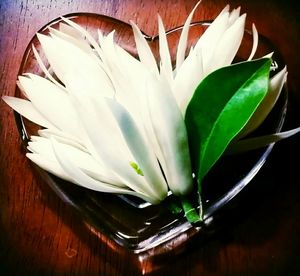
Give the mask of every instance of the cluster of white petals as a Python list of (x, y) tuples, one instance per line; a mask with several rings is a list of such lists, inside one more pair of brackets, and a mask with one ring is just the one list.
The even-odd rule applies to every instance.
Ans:
[[(7, 104), (26, 118), (43, 127), (29, 142), (27, 157), (42, 168), (59, 177), (89, 189), (104, 192), (134, 195), (154, 204), (161, 202), (167, 195), (169, 191), (176, 195), (185, 195), (192, 189), (193, 181), (187, 136), (184, 120), (185, 110), (197, 86), (203, 78), (216, 69), (231, 64), (240, 46), (244, 33), (246, 14), (240, 15), (240, 9), (229, 10), (228, 6), (224, 9), (207, 29), (187, 55), (186, 50), (188, 38), (188, 32), (196, 6), (188, 17), (182, 30), (177, 49), (175, 69), (173, 68), (165, 30), (161, 19), (158, 17), (160, 61), (156, 60), (144, 36), (136, 25), (132, 24), (139, 59), (135, 58), (114, 42), (114, 31), (104, 36), (100, 31), (97, 40), (93, 38), (80, 26), (65, 17), (59, 29), (49, 29), (49, 35), (36, 34), (55, 77), (50, 72), (43, 62), (37, 50), (33, 47), (36, 59), (45, 73), (45, 77), (29, 73), (18, 77), (18, 85), (28, 100), (12, 97), (3, 97)], [(257, 31), (253, 28), (254, 44), (249, 59), (253, 57), (257, 43)], [(286, 73), (282, 72), (279, 82), (283, 83)]]

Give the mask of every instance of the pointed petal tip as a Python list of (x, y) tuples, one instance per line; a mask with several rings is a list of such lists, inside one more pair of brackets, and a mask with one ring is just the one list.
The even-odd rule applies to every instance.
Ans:
[(230, 11), (230, 4), (227, 4), (220, 13), (219, 15), (221, 15), (222, 14)]
[(42, 47), (44, 48), (47, 43), (50, 43), (52, 41), (52, 37), (41, 33), (36, 33), (36, 36)]
[(242, 20), (246, 20), (247, 14), (248, 13), (242, 13), (244, 14), (240, 15), (239, 19), (240, 17), (240, 20), (244, 21)]
[(2, 100), (8, 105), (11, 107), (14, 106), (12, 105), (14, 100), (15, 100), (15, 97), (6, 95), (4, 95), (3, 97), (2, 95)]
[(195, 11), (202, 1), (203, 0), (199, 0), (196, 4), (193, 9), (193, 11)]
[(7, 104), (8, 99), (9, 101), (8, 97), (10, 96), (5, 95), (1, 97), (3, 101)]
[(129, 20), (130, 25), (135, 27), (139, 29), (137, 25), (133, 20)]
[(176, 70), (178, 70), (181, 66), (184, 60), (187, 46), (187, 43), (189, 30), (192, 20), (195, 11), (200, 4), (202, 2), (200, 1), (202, 0), (198, 1), (188, 16), (183, 26), (179, 40), (177, 48), (176, 59)]
[(269, 52), (271, 53), (264, 55), (266, 56), (262, 56), (265, 58), (272, 58), (272, 57), (274, 53), (275, 52)]
[(37, 32), (36, 35), (39, 40), (41, 39), (39, 38), (43, 39), (46, 38), (44, 39), (48, 38), (48, 36), (39, 32)]
[(18, 78), (18, 80), (22, 86), (22, 82), (25, 82), (30, 79), (30, 75), (27, 75), (31, 73), (29, 73), (24, 73), (23, 75), (19, 75)]

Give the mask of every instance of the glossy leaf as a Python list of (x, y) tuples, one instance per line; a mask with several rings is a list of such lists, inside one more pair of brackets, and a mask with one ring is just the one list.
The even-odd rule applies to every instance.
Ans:
[(230, 142), (247, 122), (267, 93), (269, 80), (269, 75), (271, 60), (266, 58), (244, 62), (225, 67), (215, 71), (206, 77), (198, 86), (187, 108), (185, 119), (188, 135), (193, 168), (199, 182), (200, 183), (203, 178), (221, 156)]

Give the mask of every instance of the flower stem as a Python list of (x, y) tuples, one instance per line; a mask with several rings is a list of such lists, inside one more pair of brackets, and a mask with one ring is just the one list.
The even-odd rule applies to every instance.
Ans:
[(191, 199), (187, 197), (181, 197), (181, 202), (183, 210), (184, 210), (185, 216), (190, 223), (193, 224), (197, 223), (202, 221), (202, 206), (200, 196), (199, 197), (199, 205), (200, 209), (198, 213), (197, 208), (194, 207), (194, 206)]

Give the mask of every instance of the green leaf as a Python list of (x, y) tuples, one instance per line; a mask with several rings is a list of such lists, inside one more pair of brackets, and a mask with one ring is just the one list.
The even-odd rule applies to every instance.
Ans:
[(243, 128), (267, 93), (269, 81), (269, 74), (271, 62), (270, 58), (263, 58), (255, 60), (243, 62), (228, 66), (215, 71), (206, 77), (198, 86), (187, 108), (185, 119), (188, 134), (189, 144), (193, 168), (198, 180), (200, 191), (200, 184), (203, 178), (221, 156), (230, 142), (239, 132)]

